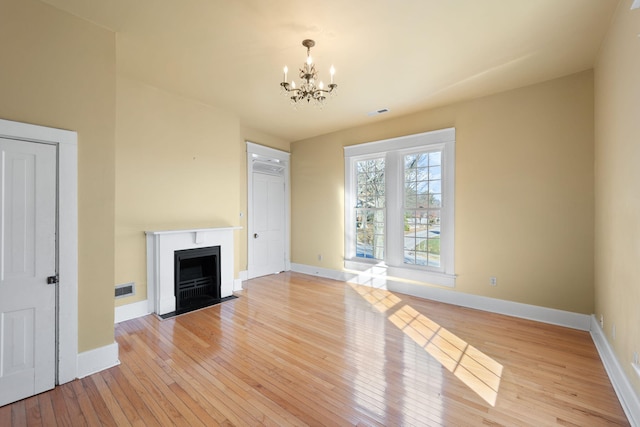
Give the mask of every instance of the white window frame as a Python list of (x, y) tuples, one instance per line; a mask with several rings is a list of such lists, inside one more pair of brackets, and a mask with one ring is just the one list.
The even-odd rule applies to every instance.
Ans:
[[(421, 282), (451, 287), (455, 286), (454, 253), (455, 229), (455, 127), (440, 130), (344, 147), (345, 163), (345, 268), (361, 270), (374, 265), (385, 268), (385, 275)], [(442, 189), (443, 205), (441, 211), (441, 266), (437, 268), (404, 263), (403, 217), (404, 213), (404, 155), (423, 150), (435, 150), (442, 150)], [(354, 215), (357, 195), (355, 186), (356, 174), (355, 165), (357, 161), (377, 157), (385, 157), (385, 257), (383, 261), (372, 259), (359, 258), (355, 256), (355, 239), (356, 233)]]
[[(351, 174), (351, 178), (353, 185), (352, 190), (355, 190), (353, 194), (353, 200), (351, 204), (351, 211), (350, 216), (355, 223), (355, 206), (357, 202), (357, 196), (355, 187), (357, 184), (357, 172), (356, 163), (359, 161), (373, 160), (381, 158), (385, 159), (385, 204), (382, 210), (384, 214), (385, 232), (384, 234), (385, 238), (385, 245), (384, 249), (385, 257), (387, 248), (386, 240), (387, 233), (386, 228), (388, 220), (387, 217), (387, 205), (388, 201), (387, 196), (386, 171), (387, 167), (386, 160), (384, 153), (376, 153), (368, 155), (364, 155), (354, 158), (352, 163), (353, 169)], [(357, 231), (354, 224), (351, 224), (353, 231), (352, 235), (353, 239), (352, 253), (351, 256), (354, 259), (359, 259), (368, 260), (367, 262), (377, 263), (382, 260), (374, 258), (357, 258), (355, 255), (356, 250), (355, 245), (356, 235)]]

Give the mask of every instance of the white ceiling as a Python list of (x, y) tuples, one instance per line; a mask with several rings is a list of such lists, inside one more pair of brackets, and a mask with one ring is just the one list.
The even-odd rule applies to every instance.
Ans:
[[(117, 66), (120, 73), (178, 94), (233, 111), (239, 116), (243, 125), (292, 141), (530, 84), (589, 69), (593, 63), (619, 0), (327, 0), (316, 2), (285, 0), (42, 0), (47, 3), (117, 32)], [(280, 92), (283, 65), (288, 65), (290, 79), (306, 58), (306, 49), (300, 44), (304, 38), (315, 39), (316, 45), (311, 52), (322, 80), (328, 82), (330, 65), (335, 65), (339, 93), (321, 110), (308, 106), (295, 110)], [(371, 118), (366, 113), (388, 107), (391, 112)]]

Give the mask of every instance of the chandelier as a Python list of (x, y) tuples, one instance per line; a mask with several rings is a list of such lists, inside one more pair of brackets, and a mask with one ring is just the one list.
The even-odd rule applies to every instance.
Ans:
[(306, 39), (302, 41), (302, 45), (307, 48), (307, 59), (300, 71), (299, 76), (302, 81), (299, 87), (296, 87), (295, 81), (287, 82), (288, 67), (284, 66), (284, 76), (283, 80), (280, 84), (286, 96), (290, 98), (292, 104), (298, 105), (302, 101), (306, 101), (310, 104), (312, 100), (316, 105), (322, 105), (329, 94), (335, 95), (335, 90), (338, 86), (334, 82), (335, 69), (331, 65), (330, 72), (330, 83), (326, 90), (321, 80), (316, 87), (316, 82), (318, 79), (318, 74), (312, 61), (310, 54), (311, 47), (315, 46), (315, 40)]

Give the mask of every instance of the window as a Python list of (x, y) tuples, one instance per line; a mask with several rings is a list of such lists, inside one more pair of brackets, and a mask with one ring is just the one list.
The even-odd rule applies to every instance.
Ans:
[(455, 129), (443, 130), (345, 147), (345, 264), (349, 269), (374, 264), (386, 267), (386, 274), (409, 279), (450, 286), (454, 285), (453, 257), (454, 253), (454, 203)]
[(441, 173), (441, 164), (442, 152), (438, 150), (405, 155), (403, 160), (404, 172), (404, 263), (435, 267), (440, 267), (440, 231), (442, 198)]
[(357, 191), (357, 199), (355, 208), (356, 250), (356, 257), (384, 260), (384, 233), (385, 185), (384, 174), (385, 162), (384, 158), (375, 158), (377, 159), (361, 160), (357, 161), (355, 167)]

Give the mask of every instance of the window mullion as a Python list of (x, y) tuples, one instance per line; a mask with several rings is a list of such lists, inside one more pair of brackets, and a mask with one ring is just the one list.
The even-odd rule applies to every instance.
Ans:
[(386, 153), (386, 191), (387, 195), (386, 216), (386, 229), (387, 235), (386, 237), (387, 247), (385, 260), (388, 265), (402, 265), (403, 257), (403, 186), (402, 175), (403, 171), (401, 163), (402, 156), (396, 151)]

